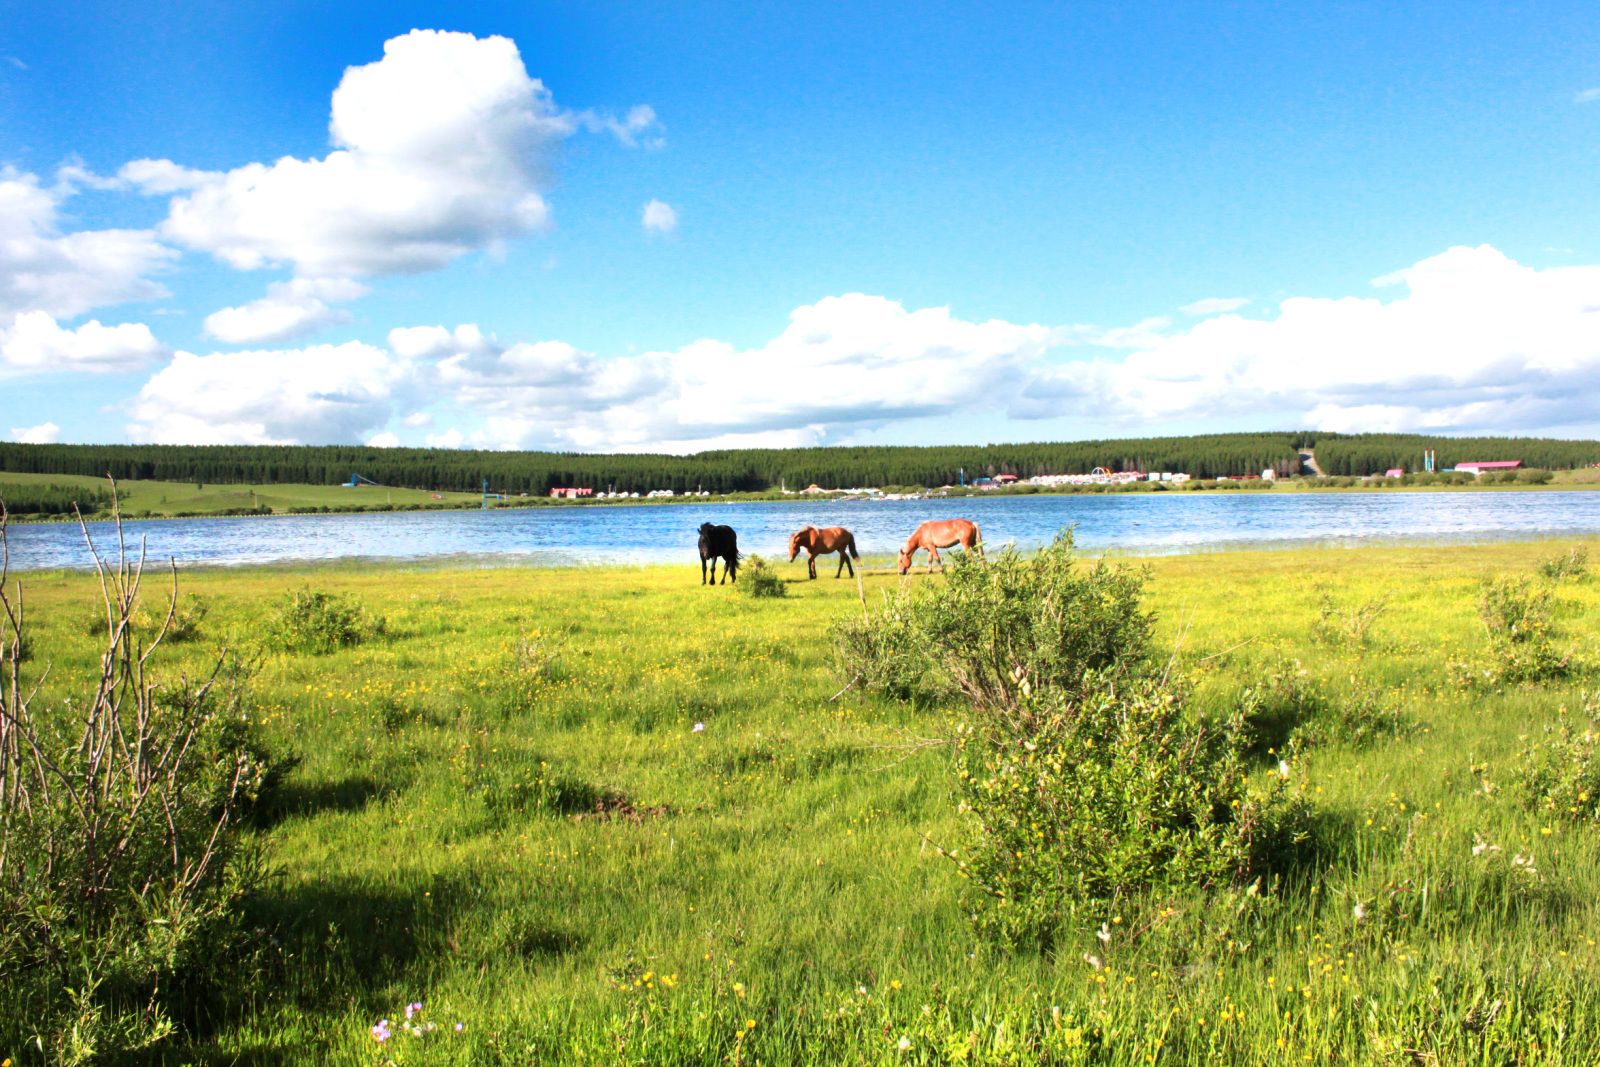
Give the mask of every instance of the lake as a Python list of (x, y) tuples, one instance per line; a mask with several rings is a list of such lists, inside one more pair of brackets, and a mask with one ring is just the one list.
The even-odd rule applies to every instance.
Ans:
[[(1416, 541), (1447, 542), (1600, 534), (1600, 491), (1275, 493), (1267, 491), (1177, 492), (885, 501), (812, 500), (772, 503), (549, 507), (494, 510), (155, 520), (126, 523), (126, 537), (135, 552), (142, 538), (152, 559), (175, 558), (180, 565), (236, 565), (370, 559), (554, 566), (670, 562), (698, 565), (696, 528), (705, 520), (735, 526), (743, 553), (783, 556), (789, 534), (805, 524), (849, 526), (865, 555), (893, 554), (915, 526), (928, 518), (969, 517), (979, 524), (986, 544), (1034, 547), (1074, 524), (1081, 547), (1144, 553), (1168, 553), (1228, 547), (1280, 547)], [(13, 570), (83, 568), (89, 562), (76, 524), (13, 525), (10, 535)], [(90, 530), (103, 551), (116, 548), (113, 526), (94, 522)]]

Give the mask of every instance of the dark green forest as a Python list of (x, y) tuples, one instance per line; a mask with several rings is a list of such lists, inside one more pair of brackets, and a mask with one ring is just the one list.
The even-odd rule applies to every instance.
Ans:
[(1424, 448), (1435, 448), (1441, 469), (1468, 460), (1520, 459), (1529, 467), (1564, 469), (1600, 463), (1600, 442), (1538, 438), (1465, 438), (1284, 432), (1112, 440), (928, 447), (881, 446), (707, 451), (689, 456), (368, 448), (361, 446), (0, 445), (0, 471), (255, 485), (282, 483), (336, 484), (356, 473), (382, 485), (433, 490), (476, 491), (486, 478), (494, 492), (545, 494), (552, 486), (588, 486), (596, 490), (759, 491), (781, 487), (938, 486), (1005, 472), (1025, 478), (1041, 474), (1086, 473), (1099, 466), (1115, 471), (1174, 471), (1201, 478), (1259, 473), (1270, 466), (1282, 474), (1299, 474), (1301, 449), (1314, 448), (1322, 470), (1329, 475), (1367, 475), (1397, 466), (1420, 470)]

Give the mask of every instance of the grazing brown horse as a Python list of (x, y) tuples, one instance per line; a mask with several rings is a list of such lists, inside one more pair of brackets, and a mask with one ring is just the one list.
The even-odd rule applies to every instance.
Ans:
[(793, 534), (789, 540), (789, 561), (793, 562), (801, 548), (808, 552), (809, 579), (817, 578), (816, 556), (837, 552), (840, 557), (839, 567), (836, 571), (836, 578), (840, 577), (847, 566), (854, 578), (854, 570), (850, 558), (860, 559), (852, 532), (842, 527), (819, 528), (808, 526)]
[(968, 551), (976, 550), (981, 560), (982, 550), (979, 531), (976, 524), (966, 519), (932, 520), (922, 523), (908, 539), (900, 552), (899, 561), (899, 573), (904, 576), (911, 568), (913, 556), (918, 549), (926, 549), (929, 554), (928, 572), (932, 572), (934, 563), (938, 563), (942, 572), (945, 568), (937, 549), (951, 547), (958, 544)]

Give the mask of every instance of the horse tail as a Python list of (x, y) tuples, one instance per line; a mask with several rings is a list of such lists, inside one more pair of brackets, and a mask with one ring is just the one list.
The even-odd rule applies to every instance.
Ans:
[(850, 534), (849, 538), (846, 546), (850, 555), (859, 561), (860, 557), (853, 534)]

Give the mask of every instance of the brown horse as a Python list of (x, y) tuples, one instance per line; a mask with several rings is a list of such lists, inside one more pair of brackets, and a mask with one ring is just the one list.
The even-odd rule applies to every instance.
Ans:
[(968, 551), (976, 551), (981, 560), (982, 550), (979, 531), (976, 524), (966, 519), (932, 520), (922, 523), (908, 539), (900, 552), (899, 561), (899, 573), (904, 576), (910, 569), (914, 555), (918, 549), (926, 549), (929, 554), (928, 572), (932, 572), (934, 563), (938, 563), (942, 572), (945, 568), (937, 549), (951, 547), (958, 544)]
[(836, 571), (836, 578), (840, 577), (847, 566), (854, 578), (854, 570), (850, 558), (860, 559), (852, 532), (842, 527), (819, 528), (808, 526), (793, 534), (789, 540), (789, 561), (793, 562), (802, 548), (808, 552), (809, 578), (817, 578), (816, 556), (838, 552), (841, 563)]

